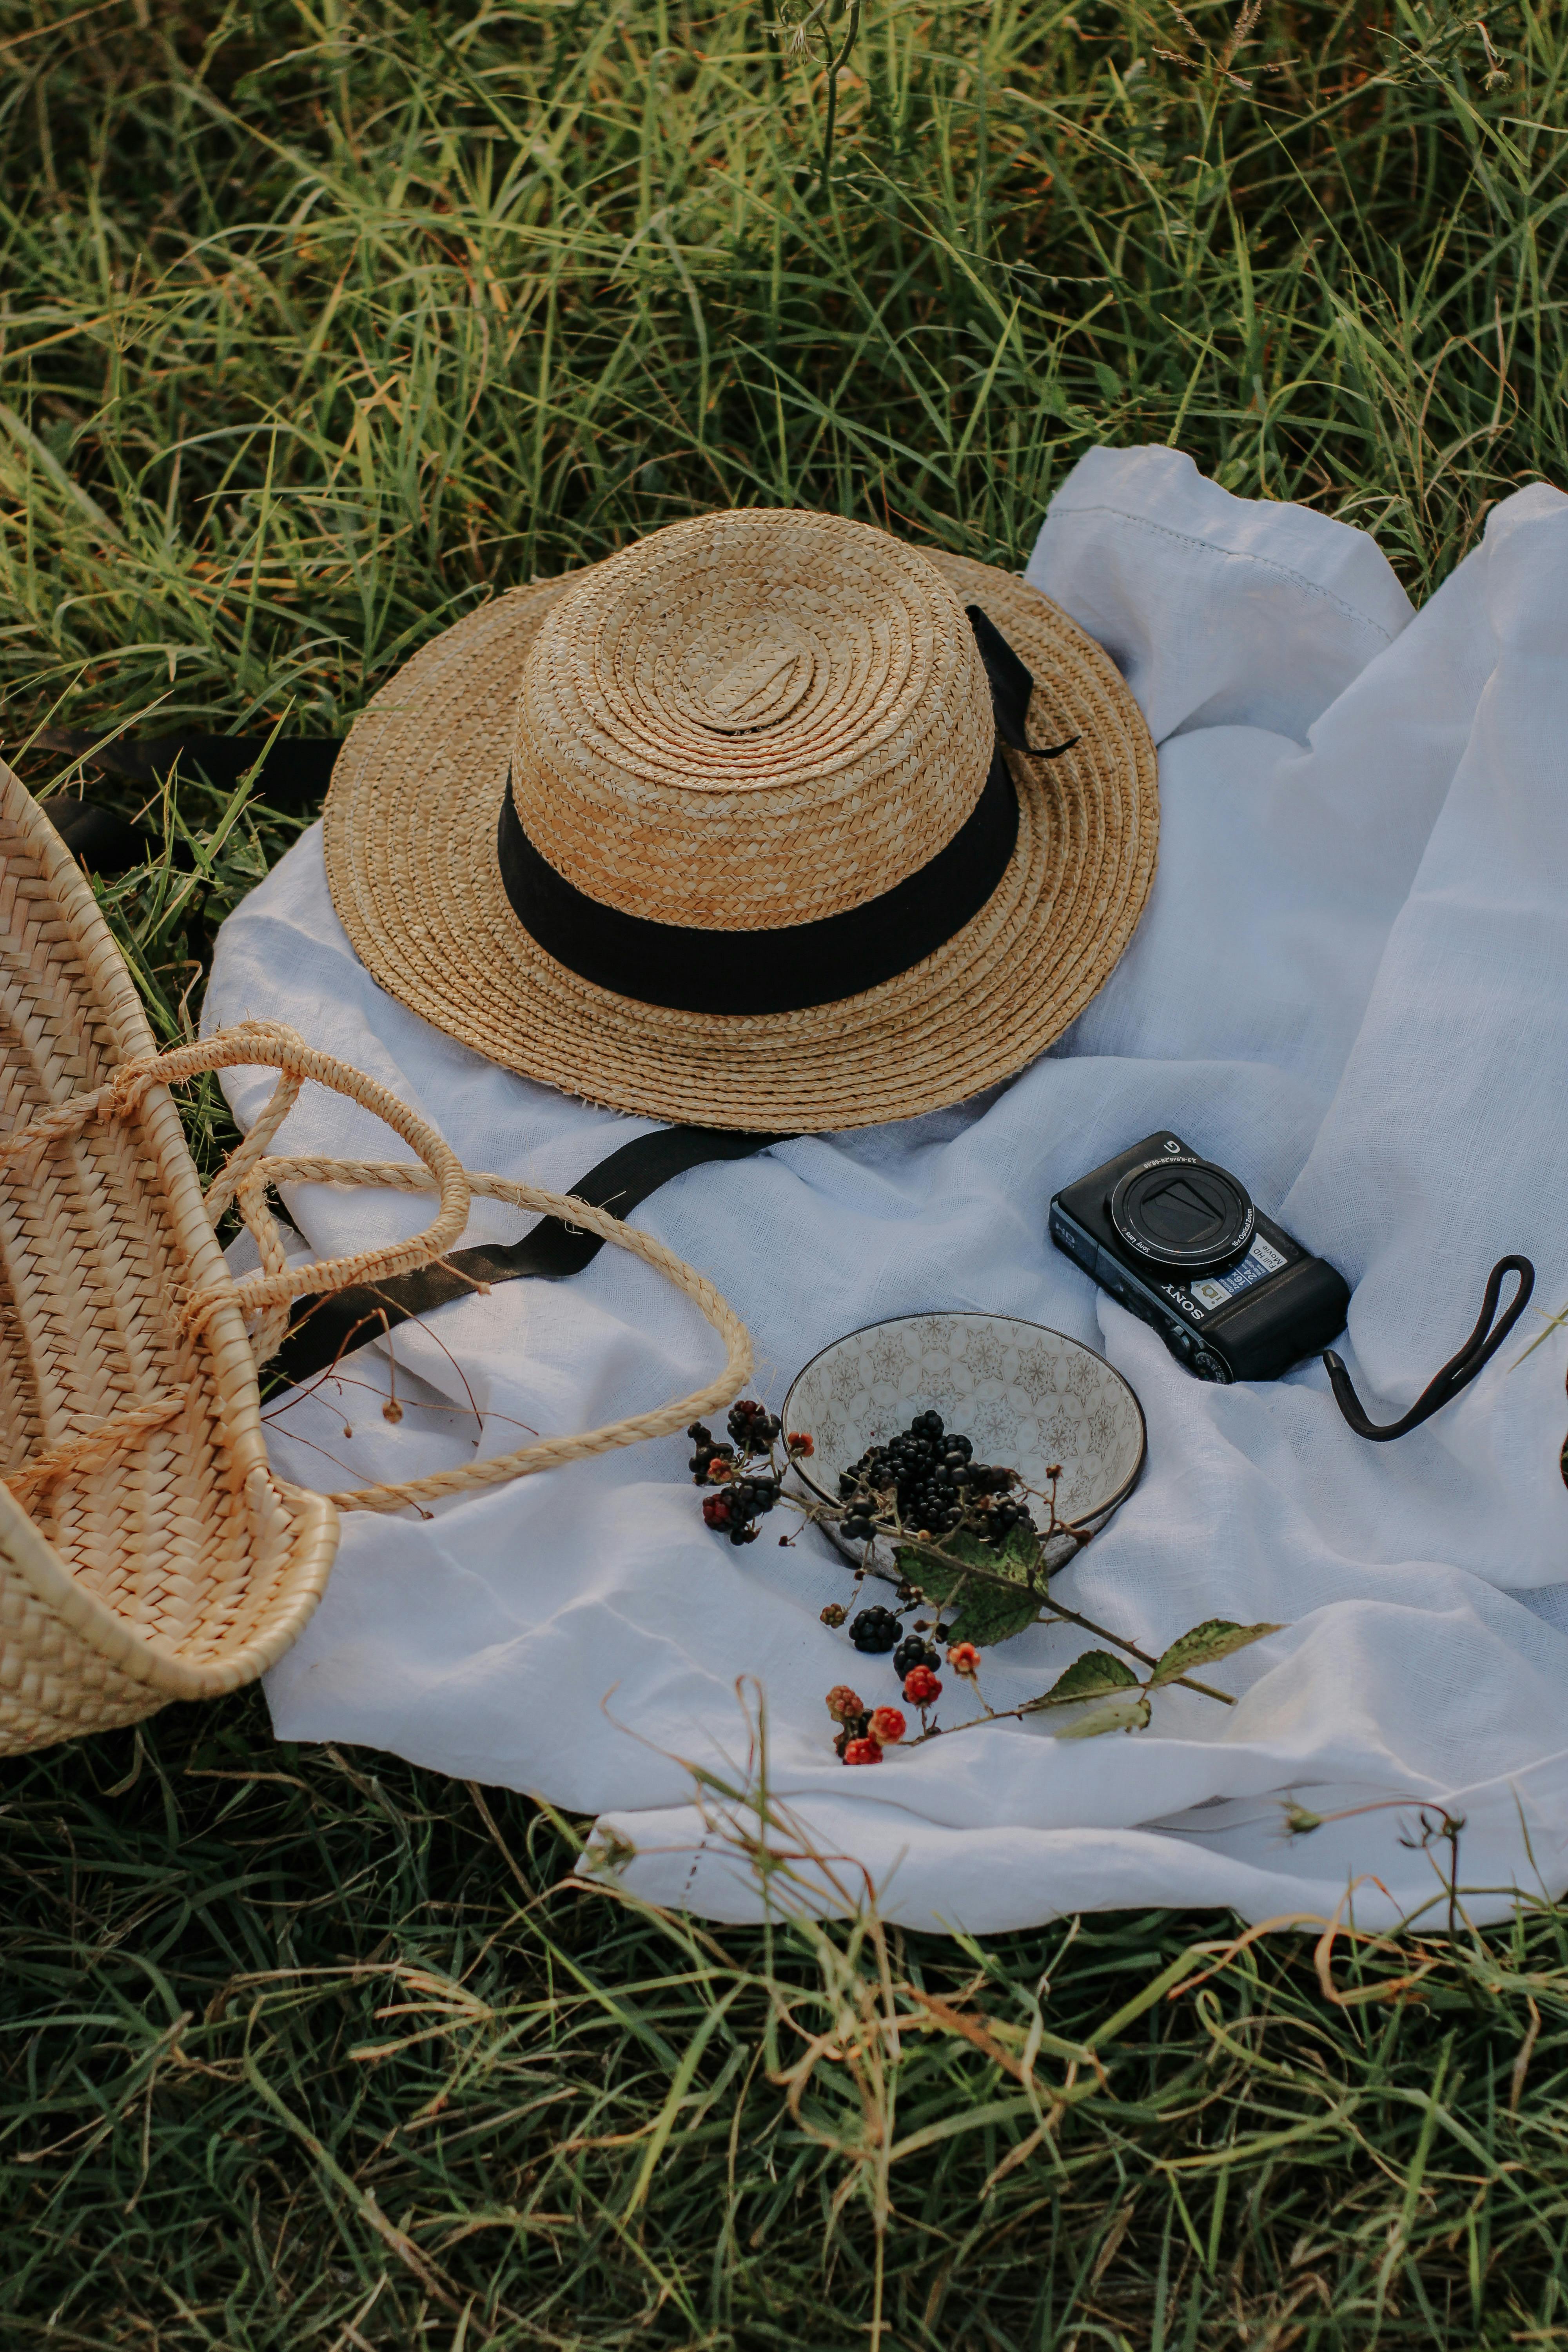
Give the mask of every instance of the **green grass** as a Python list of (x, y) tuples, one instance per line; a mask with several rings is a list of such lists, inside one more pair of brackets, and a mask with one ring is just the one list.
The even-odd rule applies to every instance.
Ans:
[[(730, 500), (825, 504), (987, 559), (1021, 563), (1053, 487), (1095, 441), (1170, 440), (1240, 495), (1297, 499), (1373, 529), (1417, 597), (1472, 544), (1491, 502), (1539, 474), (1564, 481), (1567, 29), (1551, 6), (1266, 5), (1238, 47), (1226, 8), (872, 0), (842, 80), (826, 188), (820, 41), (796, 50), (754, 11), (697, 16), (666, 0), (504, 0), (502, 5), (0, 0), (0, 648), (5, 751), (40, 793), (80, 775), (37, 742), (47, 726), (338, 730), (406, 652), (500, 586), (606, 552), (634, 532)], [(514, 1798), (470, 1791), (384, 1758), (276, 1747), (253, 1694), (4, 1768), (0, 2020), (0, 2308), (5, 2342), (175, 2352), (634, 2346), (999, 2352), (1568, 2346), (1568, 1913), (1547, 1908), (1451, 1944), (1313, 1953), (1296, 1937), (1224, 1951), (1225, 1922), (1118, 1916), (966, 1947), (857, 1927), (715, 1933), (563, 1885), (578, 1832)], [(214, 925), (286, 844), (295, 822), (184, 776), (145, 813), (159, 852), (102, 895), (163, 1034), (190, 1026)], [(208, 1092), (192, 1122), (199, 1157), (223, 1142), (221, 1098)]]

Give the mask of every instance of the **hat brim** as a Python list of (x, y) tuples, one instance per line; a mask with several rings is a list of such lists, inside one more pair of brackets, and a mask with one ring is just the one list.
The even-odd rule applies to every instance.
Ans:
[(942, 947), (895, 978), (854, 997), (780, 1014), (723, 1016), (669, 1010), (592, 985), (550, 956), (520, 923), (502, 887), (495, 844), (510, 761), (514, 698), (527, 650), (551, 604), (579, 573), (510, 592), (447, 630), (409, 661), (357, 720), (336, 763), (325, 812), (326, 867), (334, 904), (359, 957), (384, 989), (437, 1027), (500, 1065), (597, 1104), (670, 1121), (740, 1129), (822, 1131), (900, 1119), (966, 1099), (1016, 1073), (1052, 1043), (1099, 991), (1131, 939), (1152, 883), (1158, 836), (1157, 760), (1143, 718), (1113, 663), (1058, 606), (1014, 575), (970, 560), (926, 551), (961, 602), (981, 604), (1035, 676), (1029, 740), (1078, 745), (1049, 762), (1007, 751), (1020, 816), (1016, 851), (991, 900)]

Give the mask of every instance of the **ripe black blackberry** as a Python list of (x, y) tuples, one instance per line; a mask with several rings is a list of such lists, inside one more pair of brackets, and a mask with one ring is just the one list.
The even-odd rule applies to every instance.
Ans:
[(850, 1541), (864, 1541), (879, 1524), (889, 1528), (893, 1521), (918, 1535), (937, 1540), (963, 1528), (991, 1543), (1002, 1543), (1014, 1528), (1030, 1522), (1026, 1506), (1005, 1498), (1018, 1481), (1013, 1470), (973, 1461), (973, 1442), (963, 1433), (947, 1430), (940, 1413), (931, 1409), (916, 1414), (906, 1429), (868, 1448), (857, 1463), (839, 1476), (839, 1498), (850, 1507), (842, 1529)]
[(689, 1467), (695, 1484), (700, 1486), (708, 1483), (710, 1466), (715, 1460), (728, 1462), (734, 1460), (731, 1446), (715, 1443), (710, 1431), (700, 1423), (692, 1423), (686, 1433), (693, 1440), (693, 1451), (689, 1460)]
[(851, 1641), (858, 1650), (873, 1654), (886, 1653), (894, 1647), (900, 1637), (901, 1628), (900, 1619), (890, 1611), (879, 1605), (861, 1610), (851, 1622), (849, 1629)]
[(939, 1651), (927, 1641), (917, 1635), (908, 1635), (899, 1643), (892, 1654), (893, 1668), (900, 1682), (917, 1666), (925, 1666), (935, 1672), (941, 1662)]
[(766, 1453), (780, 1434), (781, 1423), (776, 1416), (769, 1414), (761, 1403), (752, 1399), (742, 1399), (731, 1408), (727, 1420), (729, 1433), (736, 1446), (748, 1453)]

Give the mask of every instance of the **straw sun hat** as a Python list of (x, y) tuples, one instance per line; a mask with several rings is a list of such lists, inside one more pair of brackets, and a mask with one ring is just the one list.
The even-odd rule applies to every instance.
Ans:
[(1112, 662), (1058, 606), (1011, 574), (822, 513), (752, 509), (713, 514), (662, 530), (595, 566), (506, 594), (441, 635), (401, 670), (358, 720), (337, 762), (325, 814), (326, 866), (336, 907), (359, 955), (384, 987), (430, 1022), (500, 1064), (602, 1105), (701, 1127), (815, 1130), (896, 1119), (967, 1097), (1016, 1072), (1053, 1041), (1102, 985), (1133, 931), (1152, 879), (1158, 825), (1154, 752), (1140, 712)]

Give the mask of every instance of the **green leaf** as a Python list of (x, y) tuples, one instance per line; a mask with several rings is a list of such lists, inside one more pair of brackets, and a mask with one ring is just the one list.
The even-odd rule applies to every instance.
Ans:
[[(977, 1557), (981, 1549), (970, 1538), (961, 1533), (945, 1538), (944, 1549), (952, 1558), (943, 1560), (907, 1544), (895, 1548), (895, 1561), (903, 1576), (919, 1586), (934, 1601), (944, 1603), (964, 1580), (961, 1568), (951, 1563), (954, 1560), (960, 1561)], [(980, 1564), (992, 1565), (987, 1559)]]
[(1026, 1704), (1024, 1711), (1034, 1711), (1050, 1706), (1099, 1698), (1139, 1686), (1138, 1676), (1124, 1661), (1101, 1649), (1084, 1653), (1067, 1668), (1047, 1693)]
[(1068, 1740), (1085, 1738), (1113, 1731), (1130, 1731), (1146, 1727), (1150, 1720), (1151, 1709), (1147, 1695), (1140, 1690), (1134, 1697), (1113, 1700), (1094, 1709), (1056, 1735), (1058, 1739)]
[(994, 1555), (1004, 1571), (1024, 1577), (1038, 1576), (1043, 1567), (1044, 1554), (1039, 1536), (1032, 1526), (1014, 1525)]
[(993, 1578), (1003, 1577), (1020, 1582), (1040, 1576), (1044, 1559), (1042, 1543), (1033, 1527), (1013, 1527), (1000, 1546), (986, 1545), (970, 1531), (960, 1529), (942, 1537), (942, 1560), (908, 1545), (898, 1547), (895, 1554), (901, 1571), (936, 1600), (945, 1600), (961, 1583), (960, 1566), (973, 1566)]
[(1173, 1643), (1160, 1657), (1151, 1679), (1151, 1687), (1157, 1687), (1205, 1665), (1210, 1664), (1280, 1629), (1279, 1625), (1265, 1622), (1244, 1626), (1226, 1620), (1210, 1620), (1194, 1626)]
[(894, 1549), (895, 1563), (902, 1578), (921, 1588), (934, 1603), (942, 1603), (958, 1580), (953, 1571), (909, 1545), (899, 1545)]
[(970, 1642), (982, 1650), (1009, 1639), (1026, 1629), (1038, 1619), (1040, 1604), (1037, 1594), (1022, 1586), (1013, 1590), (975, 1581), (970, 1583), (961, 1595), (961, 1608), (953, 1625), (954, 1639)]
[[(1015, 1636), (1037, 1620), (1041, 1598), (1025, 1580), (1039, 1562), (1040, 1546), (1030, 1531), (1021, 1531), (1021, 1540), (993, 1549), (961, 1529), (942, 1538), (943, 1559), (910, 1546), (897, 1547), (894, 1557), (901, 1573), (942, 1608), (956, 1607), (960, 1612), (952, 1623), (953, 1637), (984, 1648)], [(967, 1571), (971, 1566), (984, 1572), (972, 1576)]]
[(895, 1559), (902, 1575), (920, 1587), (939, 1608), (958, 1610), (952, 1628), (954, 1640), (968, 1641), (983, 1650), (1013, 1637), (1037, 1621), (1044, 1574), (1043, 1547), (1032, 1527), (1015, 1528), (1001, 1545), (993, 1548), (967, 1530), (956, 1530), (942, 1538), (942, 1558), (908, 1545), (896, 1547)]

